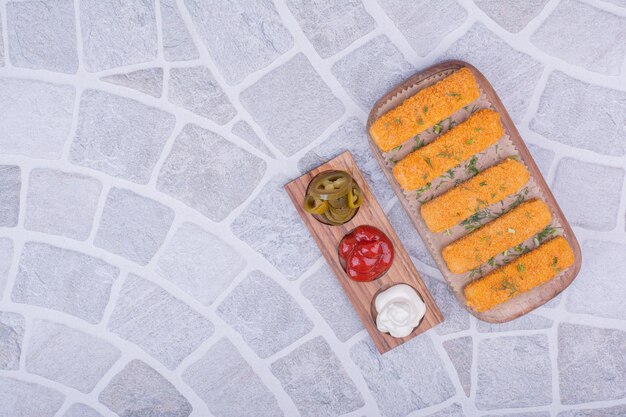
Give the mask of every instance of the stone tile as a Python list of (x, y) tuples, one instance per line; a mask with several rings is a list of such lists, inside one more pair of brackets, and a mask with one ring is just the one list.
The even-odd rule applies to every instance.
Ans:
[(191, 309), (188, 305), (174, 297), (160, 287), (136, 275), (130, 274), (123, 286), (107, 327), (112, 332), (124, 339), (134, 343), (161, 362), (169, 369), (173, 369), (213, 333), (213, 326), (211, 322), (195, 311)]
[(527, 144), (529, 150), (542, 175), (547, 178), (549, 171), (555, 156), (554, 152), (540, 147), (535, 145)]
[[(26, 215), (24, 225), (25, 229), (51, 234), (64, 236), (79, 240), (86, 240), (91, 230), (98, 201), (103, 185), (96, 179), (79, 174), (47, 169), (33, 169), (30, 174), (26, 204)], [(72, 213), (71, 217), (67, 213)]]
[(592, 240), (582, 242), (582, 251), (584, 255), (584, 260), (580, 273), (568, 289), (567, 294), (566, 308), (568, 311), (604, 317), (626, 320), (626, 309), (623, 304), (626, 297), (626, 288), (623, 281), (626, 268), (626, 245)]
[(530, 38), (531, 42), (546, 53), (554, 56), (574, 65), (579, 66), (591, 71), (609, 75), (618, 75), (626, 53), (626, 18), (599, 9), (588, 4), (575, 0), (565, 0), (560, 2), (553, 12)]
[(492, 19), (502, 27), (508, 31), (514, 33), (520, 32), (532, 20), (542, 11), (548, 0), (533, 0), (521, 2), (513, 0), (474, 0), (475, 4)]
[(275, 158), (275, 156), (268, 148), (265, 144), (258, 136), (253, 129), (246, 121), (240, 120), (233, 125), (232, 129), (232, 133), (245, 140), (249, 144), (272, 158)]
[(23, 315), (16, 313), (0, 311), (0, 369), (5, 370), (18, 370), (25, 328), (25, 321)]
[[(369, 339), (361, 341), (351, 348), (350, 355), (354, 363), (360, 368), (364, 378), (383, 416), (405, 415), (413, 411), (435, 405), (445, 401), (455, 395), (455, 389), (429, 336), (423, 335), (408, 342), (388, 352), (384, 356), (380, 355), (373, 344)], [(414, 358), (421, 358), (417, 362)]]
[(520, 123), (530, 102), (532, 94), (544, 68), (542, 64), (529, 56), (514, 49), (487, 28), (481, 23), (476, 23), (439, 58), (444, 59), (459, 59), (467, 61), (478, 68), (492, 84), (515, 123)]
[(626, 0), (605, 0), (608, 2), (622, 7), (626, 7)]
[(342, 124), (323, 142), (305, 154), (298, 163), (298, 168), (303, 174), (332, 159), (345, 151), (349, 150), (381, 206), (385, 206), (392, 197), (394, 193), (376, 160), (372, 156), (368, 143), (368, 138), (365, 128), (365, 124), (355, 117), (351, 117)]
[(280, 381), (283, 388), (294, 402), (302, 416), (337, 415), (344, 414), (360, 408), (364, 405), (364, 400), (351, 379), (343, 368), (341, 363), (323, 337), (319, 336), (299, 347), (290, 353), (271, 364), (271, 371)]
[(379, 2), (387, 14), (406, 38), (409, 43), (419, 55), (425, 56), (439, 44), (443, 38), (465, 21), (467, 17), (467, 11), (454, 0), (441, 0), (433, 3), (425, 0), (414, 1), (406, 0), (381, 0)]
[(138, 360), (133, 360), (127, 364), (125, 368), (115, 376), (99, 395), (99, 401), (120, 416), (147, 417), (152, 416), (187, 417), (192, 411), (192, 406), (176, 389), (167, 379), (143, 362)]
[(550, 417), (550, 413), (548, 412), (523, 412), (523, 413), (501, 414), (494, 415), (492, 414), (486, 415), (482, 417)]
[(390, 222), (407, 251), (409, 255), (434, 268), (438, 268), (436, 264), (408, 216), (401, 204), (402, 203), (396, 202), (388, 212), (388, 215)]
[(603, 408), (572, 410), (564, 411), (558, 414), (557, 417), (623, 417), (626, 413), (626, 405), (618, 405), (613, 407)]
[(287, 4), (303, 31), (318, 53), (322, 58), (326, 58), (344, 49), (356, 40), (373, 30), (376, 26), (374, 19), (368, 14), (360, 0), (356, 0), (348, 2), (328, 2), (320, 1), (308, 2), (301, 0), (288, 0)]
[[(184, 1), (198, 32), (211, 56), (229, 84), (237, 84), (247, 75), (265, 67), (293, 46), (293, 40), (291, 34), (282, 24), (281, 20), (272, 2), (268, 0), (257, 1), (249, 0), (242, 0), (226, 3), (216, 0), (186, 0)], [(214, 36), (219, 30), (220, 36)]]
[(469, 329), (470, 325), (469, 314), (458, 302), (449, 286), (444, 282), (422, 272), (420, 274), (427, 286), (441, 312), (445, 318), (444, 322), (435, 327), (437, 334), (444, 335), (453, 333)]
[(110, 75), (102, 77), (100, 80), (113, 84), (122, 86), (133, 89), (157, 98), (160, 98), (162, 94), (163, 80), (163, 68), (149, 68), (123, 73)]
[(289, 279), (296, 279), (321, 256), (320, 252), (293, 206), (283, 187), (289, 180), (281, 176), (277, 176), (268, 182), (258, 195), (234, 221), (231, 225), (231, 229), (235, 235), (261, 254), (272, 264)]
[(19, 267), (11, 298), (15, 302), (29, 304), (60, 311), (77, 317), (94, 324), (98, 323), (108, 302), (112, 285), (119, 275), (119, 269), (99, 259), (77, 252), (38, 242), (26, 242), (19, 263)]
[(206, 305), (211, 304), (230, 284), (235, 277), (242, 271), (246, 264), (245, 260), (229, 245), (218, 237), (191, 223), (183, 223), (170, 240), (157, 262), (157, 274), (175, 284), (197, 300)]
[(4, 42), (2, 32), (2, 19), (0, 14), (0, 67), (3, 67), (4, 65)]
[(199, 59), (199, 53), (181, 16), (175, 0), (160, 0), (161, 21), (161, 25), (163, 41), (163, 50), (166, 61), (185, 61)]
[(530, 124), (530, 129), (542, 135), (547, 138), (573, 147), (586, 149), (606, 155), (621, 156), (626, 153), (626, 145), (623, 140), (626, 129), (626, 93), (615, 90), (587, 84), (571, 77), (561, 72), (554, 72), (550, 76), (541, 97), (538, 109)]
[(95, 90), (87, 90), (82, 94), (77, 131), (70, 150), (70, 159), (73, 163), (101, 171), (113, 176), (118, 177), (142, 184), (147, 184), (165, 143), (173, 131), (175, 120), (174, 116), (159, 109), (147, 106), (134, 100)]
[(588, 326), (566, 323), (560, 323), (558, 330), (558, 352), (557, 359), (559, 374), (560, 397), (563, 404), (577, 404), (595, 401), (613, 400), (622, 399), (626, 396), (626, 357), (624, 353), (626, 346), (626, 332), (618, 330), (597, 328)]
[(61, 156), (64, 144), (68, 137), (72, 123), (75, 92), (74, 87), (29, 80), (2, 78), (0, 82), (0, 106), (3, 110), (3, 116), (0, 120), (0, 153), (7, 154), (18, 154), (36, 158), (57, 159)]
[(313, 327), (312, 323), (294, 299), (276, 282), (259, 271), (253, 271), (229, 294), (219, 306), (216, 312), (222, 319), (236, 330), (257, 354), (260, 358), (266, 358), (286, 347), (311, 331)]
[(470, 336), (469, 336), (443, 341), (442, 344), (448, 355), (457, 373), (460, 382), (466, 396), (469, 397), (471, 392), (471, 375), (473, 342)]
[(76, 73), (78, 66), (76, 27), (74, 12), (74, 2), (70, 0), (62, 0), (49, 3), (35, 1), (15, 2), (6, 3), (7, 17), (8, 49), (11, 62), (13, 66), (35, 69), (41, 69), (72, 74)]
[(299, 53), (287, 62), (264, 76), (254, 84), (241, 92), (240, 101), (264, 131), (266, 136), (272, 144), (287, 156), (291, 156), (314, 140), (332, 123), (344, 113), (345, 108), (320, 77), (303, 53)]
[(552, 327), (553, 322), (551, 319), (535, 314), (527, 314), (515, 320), (500, 324), (483, 322), (479, 320), (477, 322), (477, 330), (481, 333), (492, 333), (522, 330), (531, 330), (546, 329)]
[(363, 325), (333, 272), (326, 263), (319, 270), (302, 282), (300, 289), (303, 294), (315, 307), (331, 328), (340, 341), (344, 342), (357, 333), (364, 329)]
[(103, 416), (92, 408), (84, 404), (80, 403), (76, 403), (71, 406), (68, 409), (64, 414), (63, 417), (101, 417)]
[(120, 3), (116, 0), (82, 0), (80, 7), (80, 20), (83, 44), (83, 58), (87, 71), (96, 72), (111, 68), (150, 61), (157, 58), (157, 31), (154, 2), (141, 0), (131, 0)]
[(557, 167), (556, 173), (552, 188), (560, 206), (571, 224), (595, 230), (610, 230), (614, 228), (616, 223), (620, 200), (620, 191), (624, 176), (624, 169), (608, 167), (591, 163), (584, 162), (570, 158), (563, 158)]
[(486, 410), (505, 408), (515, 408), (547, 405), (552, 402), (551, 389), (551, 367), (549, 353), (548, 341), (546, 335), (533, 335), (529, 336), (499, 337), (481, 341), (478, 345), (478, 357), (477, 361), (478, 377), (476, 399), (477, 409)]
[[(187, 125), (178, 136), (159, 174), (157, 188), (195, 209), (208, 218), (217, 222), (221, 221), (234, 209), (246, 200), (261, 180), (266, 170), (266, 163), (261, 159), (243, 150), (211, 131), (192, 125)], [(223, 190), (229, 190), (226, 194)]]
[(257, 415), (270, 417), (283, 415), (274, 396), (251, 367), (239, 353), (234, 345), (228, 339), (224, 338), (214, 344), (201, 359), (191, 365), (184, 371), (182, 378), (197, 394), (207, 405), (213, 415), (227, 417), (237, 417), (245, 415)]
[(147, 198), (128, 190), (112, 187), (107, 196), (97, 233), (94, 240), (94, 245), (142, 265), (148, 264), (162, 244), (170, 228), (174, 218), (174, 211), (170, 208), (151, 199)]
[(4, 411), (10, 411), (10, 417), (53, 417), (63, 404), (65, 396), (56, 390), (37, 384), (6, 377), (0, 376), (0, 403), (2, 406), (3, 417), (9, 417), (9, 414), (4, 414)]
[(364, 110), (368, 111), (380, 97), (394, 86), (410, 76), (414, 72), (414, 68), (390, 40), (386, 36), (382, 35), (368, 42), (342, 58), (334, 64), (331, 71), (348, 93)]
[(455, 403), (435, 413), (427, 415), (427, 417), (464, 417), (466, 416), (460, 404)]
[(5, 238), (0, 238), (0, 299), (2, 299), (6, 283), (12, 263), (13, 259), (13, 243), (11, 239)]
[(36, 374), (86, 393), (90, 392), (104, 375), (121, 356), (121, 351), (104, 340), (60, 324), (42, 320), (34, 320), (30, 340), (26, 354), (26, 370), (30, 373)]
[(0, 165), (0, 226), (7, 227), (12, 227), (16, 226), (18, 222), (20, 203), (21, 179), (21, 170), (19, 166), (4, 165)]
[(201, 66), (186, 68), (171, 68), (169, 79), (168, 98), (169, 102), (182, 107), (192, 112), (222, 125), (231, 120), (237, 113), (230, 101), (208, 68)]

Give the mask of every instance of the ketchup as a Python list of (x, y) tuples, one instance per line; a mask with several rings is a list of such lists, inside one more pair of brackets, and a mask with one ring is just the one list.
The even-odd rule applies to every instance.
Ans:
[(349, 277), (354, 280), (363, 282), (372, 281), (379, 277), (390, 268), (394, 255), (393, 245), (387, 236), (380, 230), (372, 226), (359, 226), (341, 240), (339, 247), (339, 256)]

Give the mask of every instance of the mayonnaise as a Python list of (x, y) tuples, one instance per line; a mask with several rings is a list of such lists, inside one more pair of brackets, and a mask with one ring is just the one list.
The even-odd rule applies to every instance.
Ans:
[(426, 307), (420, 296), (411, 286), (404, 284), (397, 284), (382, 292), (377, 295), (375, 301), (375, 306), (377, 313), (376, 323), (379, 331), (384, 332), (388, 332), (391, 336), (399, 338), (407, 336), (418, 326), (426, 311)]

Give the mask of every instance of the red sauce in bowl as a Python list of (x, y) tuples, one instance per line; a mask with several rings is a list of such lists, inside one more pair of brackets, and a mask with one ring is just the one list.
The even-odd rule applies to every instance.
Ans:
[(388, 237), (380, 230), (372, 226), (359, 226), (341, 240), (338, 250), (340, 259), (348, 276), (355, 281), (365, 282), (375, 280), (385, 273), (391, 266), (394, 256), (394, 252), (393, 245)]

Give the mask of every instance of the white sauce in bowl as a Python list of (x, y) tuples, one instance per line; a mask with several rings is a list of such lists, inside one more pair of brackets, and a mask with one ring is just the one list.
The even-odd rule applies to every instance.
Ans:
[(376, 324), (379, 331), (387, 333), (394, 337), (399, 338), (407, 336), (417, 327), (424, 316), (426, 311), (426, 307), (420, 296), (411, 286), (404, 284), (397, 284), (382, 292), (377, 295), (375, 301), (375, 306), (377, 313)]

